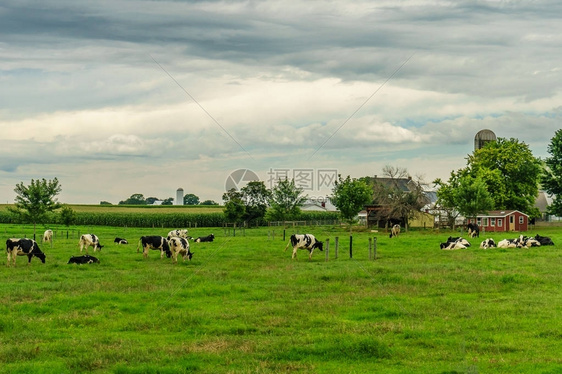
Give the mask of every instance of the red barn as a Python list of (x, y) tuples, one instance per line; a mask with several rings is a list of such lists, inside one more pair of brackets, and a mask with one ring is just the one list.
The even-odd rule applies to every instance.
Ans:
[[(481, 231), (493, 232), (522, 231), (528, 231), (529, 216), (517, 210), (498, 210), (496, 211), (491, 211), (487, 214), (482, 214), (477, 216), (476, 221), (477, 225), (480, 227)], [(468, 222), (475, 222), (475, 218), (470, 218)]]

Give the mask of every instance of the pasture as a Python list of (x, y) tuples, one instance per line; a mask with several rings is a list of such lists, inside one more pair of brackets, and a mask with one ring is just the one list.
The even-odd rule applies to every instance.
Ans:
[[(191, 236), (216, 235), (213, 243), (191, 243), (193, 261), (175, 264), (151, 250), (148, 260), (135, 250), (140, 235), (166, 235), (170, 229), (95, 227), (76, 227), (82, 233), (95, 233), (105, 247), (101, 252), (88, 252), (100, 259), (100, 264), (66, 265), (71, 255), (80, 255), (77, 237), (56, 236), (52, 247), (37, 242), (48, 257), (44, 265), (35, 257), (27, 267), (27, 257), (18, 256), (16, 268), (0, 267), (2, 277), (0, 307), (0, 373), (190, 373), (562, 373), (562, 227), (537, 228), (525, 235), (550, 235), (556, 246), (522, 249), (477, 249), (484, 236), (499, 240), (516, 234), (491, 234), (472, 239), (469, 250), (441, 251), (438, 244), (458, 232), (410, 231), (390, 240), (388, 233), (354, 232), (353, 258), (349, 259), (349, 236), (346, 228), (324, 226), (299, 228), (299, 233), (310, 232), (323, 241), (330, 237), (330, 259), (326, 263), (324, 252), (315, 252), (310, 262), (306, 251), (301, 251), (291, 261), (291, 248), (284, 252), (290, 229), (284, 242), (279, 227), (273, 241), (268, 228), (245, 229), (245, 236), (225, 236), (221, 228), (190, 228)], [(10, 237), (31, 236), (30, 225), (0, 225), (3, 242)], [(377, 261), (368, 260), (368, 238), (377, 236)], [(339, 259), (334, 258), (334, 237), (340, 237)], [(116, 235), (130, 240), (128, 245), (112, 244)]]

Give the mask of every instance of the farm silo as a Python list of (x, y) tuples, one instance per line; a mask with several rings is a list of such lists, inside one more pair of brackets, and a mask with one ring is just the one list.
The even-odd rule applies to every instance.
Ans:
[(174, 206), (175, 205), (183, 205), (184, 203), (183, 199), (184, 197), (184, 191), (182, 188), (178, 188), (176, 192), (176, 198)]
[(474, 150), (481, 149), (485, 144), (489, 142), (496, 141), (496, 136), (494, 132), (490, 130), (486, 129), (479, 131), (476, 135), (474, 139)]

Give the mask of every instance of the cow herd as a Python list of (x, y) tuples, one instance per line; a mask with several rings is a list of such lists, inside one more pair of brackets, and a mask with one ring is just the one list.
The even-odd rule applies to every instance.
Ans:
[[(481, 242), (479, 248), (483, 249), (498, 248), (526, 248), (543, 246), (548, 245), (554, 245), (553, 241), (548, 237), (537, 234), (535, 237), (529, 237), (522, 235), (516, 238), (510, 239), (504, 239), (496, 243), (493, 238), (487, 238)], [(449, 237), (445, 242), (440, 244), (440, 248), (444, 250), (466, 249), (472, 245), (465, 239), (461, 237)]]
[[(173, 263), (177, 263), (178, 256), (182, 257), (183, 261), (192, 259), (193, 253), (190, 249), (189, 240), (199, 243), (202, 242), (211, 242), (215, 239), (213, 234), (197, 238), (193, 238), (187, 234), (188, 230), (183, 229), (179, 230), (173, 230), (168, 233), (167, 237), (157, 236), (142, 236), (137, 247), (137, 254), (141, 245), (143, 249), (143, 257), (147, 258), (149, 249), (159, 250), (163, 259), (164, 255), (168, 258), (172, 258)], [(33, 257), (37, 257), (45, 264), (46, 255), (39, 247), (37, 242), (33, 239), (21, 238), (11, 238), (6, 241), (7, 261), (7, 266), (16, 265), (16, 256), (27, 256), (29, 266)], [(78, 245), (81, 253), (85, 251), (86, 255), (73, 256), (69, 259), (68, 264), (80, 264), (99, 263), (99, 259), (88, 254), (88, 248), (92, 247), (94, 252), (101, 251), (104, 247), (100, 242), (99, 237), (93, 234), (84, 234), (80, 237)], [(52, 248), (53, 230), (46, 230), (42, 238), (42, 243), (50, 242)], [(113, 242), (119, 245), (128, 244), (127, 239), (116, 237)]]

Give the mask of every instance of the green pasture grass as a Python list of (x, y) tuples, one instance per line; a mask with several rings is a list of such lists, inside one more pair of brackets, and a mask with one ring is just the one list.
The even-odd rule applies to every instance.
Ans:
[[(318, 250), (309, 261), (307, 251), (299, 251), (295, 261), (285, 247), (293, 228), (287, 229), (283, 240), (283, 228), (259, 228), (233, 232), (215, 228), (190, 229), (191, 236), (216, 235), (214, 243), (191, 243), (194, 259), (176, 264), (152, 250), (146, 260), (136, 249), (140, 235), (166, 235), (170, 229), (99, 227), (75, 227), (66, 238), (65, 228), (57, 228), (53, 246), (39, 243), (47, 257), (45, 265), (35, 258), (28, 267), (26, 257), (18, 257), (16, 268), (0, 266), (0, 373), (363, 373), (562, 373), (562, 285), (561, 258), (562, 228), (538, 228), (526, 235), (550, 235), (557, 246), (525, 249), (477, 249), (480, 238), (470, 239), (472, 246), (467, 250), (441, 251), (438, 244), (458, 232), (410, 231), (390, 240), (387, 232), (364, 230), (353, 233), (353, 259), (349, 255), (349, 234), (345, 227), (298, 227), (299, 233), (310, 232), (322, 240), (330, 239), (329, 260)], [(95, 253), (101, 264), (66, 265), (71, 255), (79, 255), (78, 233), (95, 233), (106, 247)], [(32, 226), (0, 225), (1, 238), (30, 236)], [(377, 260), (369, 260), (369, 238), (377, 237)], [(117, 236), (129, 239), (130, 245), (115, 245), (112, 240)], [(497, 240), (518, 234), (485, 234)], [(339, 257), (335, 258), (335, 237), (339, 238)]]

